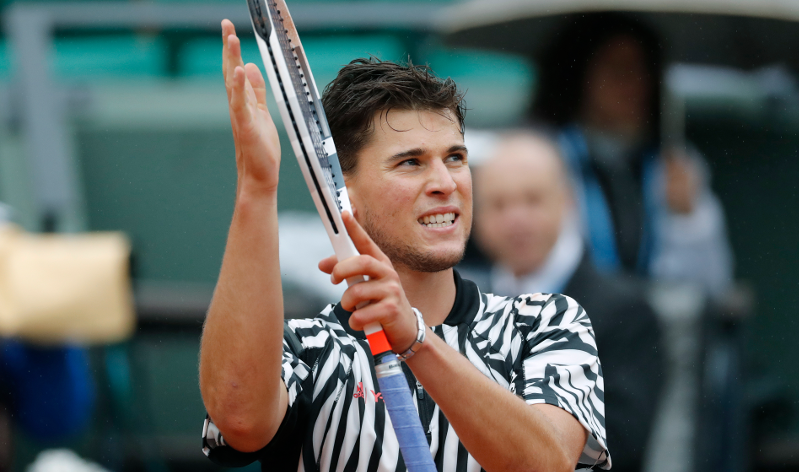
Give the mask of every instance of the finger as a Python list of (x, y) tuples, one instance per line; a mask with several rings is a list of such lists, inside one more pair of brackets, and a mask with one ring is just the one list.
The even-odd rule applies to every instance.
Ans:
[[(379, 298), (381, 294), (375, 293), (371, 299), (364, 296), (356, 296), (348, 297), (345, 302), (346, 291), (342, 297), (341, 302), (342, 308), (352, 313), (349, 320), (351, 327), (357, 331), (362, 331), (365, 326), (372, 323), (378, 323), (382, 325), (391, 323), (395, 316), (397, 309), (395, 304)], [(359, 309), (355, 308), (365, 299), (372, 302)], [(347, 290), (349, 290), (364, 284), (358, 284)]]
[(258, 106), (263, 110), (267, 110), (266, 97), (266, 87), (264, 78), (258, 66), (252, 63), (245, 64), (245, 70), (247, 78), (253, 89)]
[(342, 212), (342, 218), (348, 233), (356, 248), (360, 254), (369, 255), (381, 261), (391, 264), (390, 260), (374, 242), (349, 211)]
[(319, 269), (323, 272), (327, 274), (332, 274), (333, 270), (335, 266), (338, 262), (337, 256), (333, 255), (328, 257), (321, 260), (318, 265)]
[(228, 95), (230, 98), (230, 81), (232, 80), (234, 71), (235, 71), (236, 67), (244, 67), (244, 64), (241, 58), (241, 44), (239, 39), (235, 34), (227, 35), (227, 41), (225, 49), (226, 58), (225, 60), (226, 74), (225, 72), (226, 86), (228, 91)]
[(412, 344), (416, 334), (414, 315), (402, 315), (399, 305), (385, 300), (380, 302), (370, 304), (353, 312), (349, 319), (350, 326), (353, 330), (361, 331), (368, 325), (374, 323), (379, 323), (383, 328), (390, 344), (396, 350), (401, 352)]
[(371, 279), (377, 279), (386, 277), (393, 273), (393, 268), (383, 261), (380, 261), (369, 255), (359, 255), (341, 261), (335, 265), (331, 274), (331, 281), (336, 284), (354, 277), (361, 277), (365, 276)]
[(222, 53), (223, 63), (223, 74), (226, 75), (228, 71), (228, 37), (231, 35), (235, 35), (235, 28), (231, 21), (227, 19), (224, 19), (221, 24), (222, 31), (223, 49)]
[(228, 19), (223, 19), (221, 23), (224, 37), (226, 37), (229, 35), (235, 35), (236, 33), (234, 24)]
[(380, 301), (387, 298), (390, 294), (385, 284), (377, 280), (370, 280), (352, 285), (342, 295), (340, 302), (342, 307), (346, 310), (352, 312), (356, 311), (357, 307), (366, 302)]
[(251, 109), (247, 106), (246, 87), (246, 77), (243, 67), (237, 67), (233, 70), (230, 91), (230, 107), (232, 119), (234, 123), (234, 129), (238, 129), (242, 125), (250, 123), (252, 119)]

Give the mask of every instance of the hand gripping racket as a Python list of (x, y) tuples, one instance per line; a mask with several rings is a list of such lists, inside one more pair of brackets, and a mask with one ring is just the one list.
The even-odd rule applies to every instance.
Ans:
[[(322, 219), (338, 260), (342, 260), (359, 255), (344, 227), (341, 215), (342, 210), (351, 210), (346, 188), (334, 144), (317, 88), (298, 35), (284, 0), (247, 0), (256, 39), (270, 84), (294, 151), (317, 209)], [(422, 426), (403, 372), (380, 325), (375, 323), (366, 326), (365, 331), (371, 351), (374, 357), (379, 386), (407, 468), (411, 472), (436, 472)], [(351, 285), (364, 279), (346, 281)]]

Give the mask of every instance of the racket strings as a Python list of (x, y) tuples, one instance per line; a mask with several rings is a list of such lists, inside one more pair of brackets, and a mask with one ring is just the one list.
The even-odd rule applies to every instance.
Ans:
[[(287, 67), (294, 89), (298, 95), (298, 102), (318, 160), (323, 174), (323, 178), (330, 191), (330, 195), (335, 197), (336, 204), (340, 213), (342, 209), (340, 199), (340, 193), (336, 187), (331, 165), (323, 145), (322, 130), (319, 117), (313, 104), (313, 99), (308, 82), (305, 78), (300, 60), (292, 41), (288, 36), (288, 30), (283, 26), (282, 28), (276, 28), (276, 35), (282, 50), (283, 56), (287, 63)], [(276, 2), (268, 1), (267, 3), (273, 18), (277, 19), (282, 24), (284, 20), (281, 15)], [(300, 92), (305, 92), (306, 101), (299, 98)], [(293, 68), (290, 62), (290, 58), (293, 58)]]

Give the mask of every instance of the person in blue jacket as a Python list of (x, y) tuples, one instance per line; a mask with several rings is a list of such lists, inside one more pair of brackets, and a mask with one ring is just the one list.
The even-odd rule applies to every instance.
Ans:
[(656, 34), (643, 24), (621, 14), (595, 13), (574, 18), (556, 34), (541, 57), (539, 88), (531, 110), (531, 120), (554, 127), (572, 178), (583, 232), (593, 263), (602, 271), (635, 273), (663, 280), (677, 280), (699, 284), (711, 296), (721, 296), (730, 286), (732, 279), (732, 259), (722, 207), (710, 189), (707, 165), (697, 151), (689, 146), (666, 145), (661, 138), (661, 114), (663, 71), (662, 46)]

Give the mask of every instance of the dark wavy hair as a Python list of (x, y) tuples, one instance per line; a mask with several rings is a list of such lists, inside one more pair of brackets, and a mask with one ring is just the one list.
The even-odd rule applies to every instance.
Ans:
[(355, 59), (341, 69), (336, 77), (325, 89), (322, 100), (343, 172), (346, 176), (354, 172), (357, 162), (356, 155), (367, 143), (374, 129), (374, 118), (377, 111), (402, 110), (436, 111), (450, 110), (463, 133), (465, 109), (463, 105), (463, 96), (452, 79), (441, 79), (435, 76), (429, 67), (411, 64), (410, 58), (404, 65), (371, 57)]
[(653, 83), (651, 88), (650, 105), (651, 115), (647, 121), (650, 135), (658, 141), (660, 132), (661, 85), (663, 73), (663, 51), (662, 44), (656, 33), (645, 24), (626, 14), (611, 12), (577, 14), (566, 18), (564, 27), (557, 31), (541, 55), (539, 63), (539, 81), (537, 95), (529, 111), (529, 118), (533, 121), (559, 127), (577, 120), (582, 102), (588, 66), (593, 55), (612, 40), (621, 36), (631, 37), (641, 45), (646, 58), (646, 66)]

